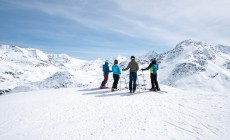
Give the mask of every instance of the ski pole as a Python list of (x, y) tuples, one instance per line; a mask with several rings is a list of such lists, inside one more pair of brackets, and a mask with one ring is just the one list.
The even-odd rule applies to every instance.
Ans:
[(124, 75), (125, 79), (125, 83), (126, 87), (125, 87), (127, 90), (128, 92), (129, 90), (128, 82), (126, 78), (127, 74)]
[(138, 78), (138, 74), (137, 76), (137, 80), (139, 92), (140, 94), (140, 86)]
[(121, 79), (119, 77), (120, 89), (121, 91)]
[(125, 88), (128, 89), (126, 78), (126, 74), (124, 74), (124, 78), (126, 86)]
[(109, 76), (108, 74), (108, 79), (106, 84), (108, 88)]
[(146, 87), (145, 80), (143, 70), (142, 71), (142, 75), (144, 83), (145, 89), (146, 91)]

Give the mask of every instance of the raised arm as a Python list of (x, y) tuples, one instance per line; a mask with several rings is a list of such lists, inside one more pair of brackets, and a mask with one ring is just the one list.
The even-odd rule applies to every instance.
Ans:
[(125, 71), (129, 69), (130, 67), (130, 62), (127, 67), (127, 68), (121, 70), (124, 71)]
[(143, 69), (143, 68), (140, 70), (144, 70), (142, 71), (150, 69), (152, 65), (152, 63), (150, 63), (148, 67)]

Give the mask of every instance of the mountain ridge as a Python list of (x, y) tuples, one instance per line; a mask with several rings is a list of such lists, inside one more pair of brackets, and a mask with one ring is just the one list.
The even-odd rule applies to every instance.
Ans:
[[(95, 87), (99, 86), (102, 80), (102, 76), (103, 74), (101, 68), (105, 60), (99, 59), (92, 61), (80, 60), (69, 56), (65, 54), (48, 54), (38, 49), (30, 48), (21, 48), (16, 46), (4, 45), (0, 45), (0, 59), (2, 68), (0, 72), (0, 92), (2, 93), (11, 91), (15, 92), (24, 91), (54, 88), (79, 87)], [(188, 89), (189, 85), (194, 89), (205, 88), (203, 89), (221, 90), (221, 88), (228, 89), (225, 87), (230, 87), (229, 82), (230, 84), (230, 47), (221, 45), (213, 46), (201, 41), (187, 40), (180, 42), (174, 49), (159, 54), (154, 51), (150, 51), (145, 55), (136, 57), (141, 69), (142, 68), (147, 66), (152, 58), (156, 58), (159, 64), (159, 70), (158, 79), (160, 83), (167, 85), (184, 89)], [(126, 67), (130, 59), (118, 55), (115, 59), (119, 60), (121, 67)], [(109, 58), (110, 65), (112, 65), (114, 58)], [(149, 72), (145, 71), (143, 74), (148, 75)], [(211, 81), (215, 86), (210, 87)], [(149, 79), (145, 79), (147, 83), (150, 83)], [(123, 77), (128, 75), (125, 71)], [(143, 75), (139, 72), (139, 77), (142, 77)], [(126, 83), (121, 79), (123, 85)], [(110, 83), (112, 82), (112, 78), (110, 78)]]

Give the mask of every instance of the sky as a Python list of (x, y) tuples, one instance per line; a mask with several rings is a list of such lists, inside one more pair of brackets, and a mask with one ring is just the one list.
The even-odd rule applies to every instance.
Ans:
[(16, 45), (20, 47), (31, 48), (37, 48), (49, 53), (63, 53), (79, 59), (92, 60), (98, 58), (106, 59), (120, 55), (128, 57), (132, 55), (139, 56), (147, 53), (153, 51), (160, 53), (173, 49), (179, 43), (187, 39), (192, 39), (198, 41), (203, 41), (212, 44), (220, 44), (230, 46), (230, 0), (137, 0), (0, 0), (0, 44)]

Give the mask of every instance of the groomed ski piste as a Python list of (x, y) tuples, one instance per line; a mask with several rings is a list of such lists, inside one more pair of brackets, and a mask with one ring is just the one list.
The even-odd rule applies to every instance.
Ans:
[[(144, 56), (136, 56), (141, 69), (147, 67), (151, 58), (156, 57), (159, 63), (158, 79), (161, 90), (166, 92), (157, 92), (149, 91), (150, 85), (149, 71), (138, 71), (138, 77), (137, 84), (141, 85), (146, 84), (146, 86), (142, 86), (136, 90), (135, 94), (130, 94), (128, 88), (129, 76), (129, 72), (122, 72), (118, 85), (122, 90), (114, 92), (109, 89), (98, 89), (103, 79), (102, 67), (104, 60), (98, 59), (94, 61), (79, 60), (65, 55), (48, 54), (36, 49), (27, 49), (14, 46), (4, 45), (0, 45), (0, 60), (1, 64), (0, 75), (0, 140), (114, 140), (229, 140), (230, 136), (230, 61), (230, 47), (218, 45), (219, 46), (212, 46), (202, 42), (198, 42), (191, 40), (186, 40), (177, 45), (173, 50), (160, 54), (152, 52)], [(129, 58), (118, 56), (119, 64), (123, 67), (127, 66)], [(111, 87), (113, 81), (112, 74), (110, 73), (107, 87)], [(115, 58), (109, 59), (110, 64), (110, 68)]]
[(175, 140), (227, 140), (230, 136), (229, 132), (230, 128), (229, 92), (202, 92), (186, 91), (166, 86), (161, 86), (169, 93), (161, 93), (153, 92), (141, 89), (134, 94), (130, 96), (127, 90), (123, 90), (110, 93), (110, 89), (80, 89), (72, 88), (52, 90), (37, 91), (4, 95), (0, 97), (0, 139), (3, 140), (35, 140), (39, 139), (54, 140), (96, 140), (115, 140), (119, 139), (130, 140)]

